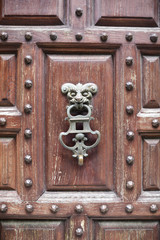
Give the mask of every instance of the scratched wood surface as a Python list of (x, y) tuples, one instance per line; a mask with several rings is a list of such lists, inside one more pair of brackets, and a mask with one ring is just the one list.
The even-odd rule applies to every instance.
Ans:
[[(1, 26), (0, 37), (0, 239), (5, 240), (37, 239), (44, 240), (79, 240), (114, 240), (118, 239), (147, 240), (158, 240), (160, 236), (160, 169), (160, 72), (159, 68), (160, 54), (159, 4), (159, 0), (137, 0), (133, 1), (119, 0), (115, 1), (107, 0), (75, 0), (66, 1), (48, 0), (22, 1), (1, 0), (0, 5), (0, 22)], [(66, 113), (67, 99), (61, 92), (61, 85), (67, 82), (76, 84), (92, 82), (97, 84), (99, 90), (92, 100), (93, 109), (92, 114), (91, 129), (101, 131), (101, 140), (98, 146), (88, 152), (89, 156), (85, 158), (83, 167), (78, 166), (77, 159), (72, 158), (72, 153), (61, 146), (58, 137), (60, 132), (68, 130), (69, 124), (65, 121)], [(32, 138), (26, 138), (24, 134), (26, 129), (32, 130)], [(33, 107), (30, 113), (25, 112), (26, 103)], [(133, 132), (134, 138), (128, 141), (127, 132)], [(32, 60), (30, 64), (26, 64), (26, 56), (30, 56)], [(89, 136), (89, 145), (95, 141), (94, 136)], [(132, 60), (131, 66), (125, 63), (129, 56)], [(78, 41), (75, 37), (78, 32), (83, 38)], [(133, 85), (133, 89), (127, 89), (128, 81)], [(27, 80), (32, 81), (32, 86), (26, 87)], [(4, 117), (6, 121), (5, 125), (1, 124)], [(32, 38), (25, 38), (27, 32)], [(71, 145), (71, 138), (65, 139)], [(109, 37), (103, 42), (105, 34)], [(128, 107), (134, 110), (128, 113)], [(26, 156), (30, 158), (30, 162), (26, 161)], [(29, 180), (30, 186), (25, 185)], [(127, 39), (128, 32), (131, 37)], [(129, 163), (128, 159), (134, 160)]]

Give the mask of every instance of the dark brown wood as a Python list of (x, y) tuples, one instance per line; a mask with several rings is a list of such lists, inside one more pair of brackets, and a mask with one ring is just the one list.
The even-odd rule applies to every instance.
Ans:
[[(6, 121), (4, 125), (0, 124), (0, 227), (1, 239), (13, 240), (26, 239), (62, 239), (67, 240), (80, 239), (76, 234), (82, 232), (81, 239), (110, 240), (118, 239), (155, 240), (159, 239), (160, 203), (159, 151), (160, 126), (153, 126), (153, 120), (160, 121), (160, 73), (159, 69), (160, 47), (160, 32), (158, 18), (159, 0), (126, 1), (122, 0), (112, 1), (72, 0), (68, 1), (59, 0), (14, 1), (4, 0), (0, 2), (1, 15), (0, 50), (0, 123)], [(99, 145), (88, 152), (89, 156), (84, 158), (84, 166), (78, 166), (77, 159), (72, 158), (72, 152), (62, 147), (59, 141), (60, 132), (68, 130), (68, 121), (65, 121), (68, 100), (61, 92), (61, 85), (68, 82), (75, 84), (92, 82), (98, 85), (98, 91), (91, 101), (93, 105), (91, 126), (92, 130), (100, 130), (101, 138)], [(32, 131), (32, 137), (27, 139), (24, 135), (26, 128)], [(132, 131), (134, 135), (132, 142), (127, 139), (127, 131)], [(30, 104), (33, 109), (29, 114), (24, 111), (26, 104)], [(126, 89), (126, 82), (132, 82), (134, 88), (130, 91)], [(133, 114), (127, 114), (126, 106), (133, 106)], [(27, 89), (25, 85), (26, 80), (31, 80), (33, 85)], [(133, 164), (129, 164), (126, 160), (129, 155), (134, 158)], [(89, 145), (95, 141), (95, 137), (89, 134)], [(27, 154), (32, 158), (28, 164), (24, 159)], [(77, 16), (76, 11), (79, 7), (82, 11), (82, 16)], [(126, 64), (128, 57), (133, 59), (131, 66)], [(31, 56), (31, 63), (25, 63), (26, 56)], [(83, 209), (81, 213), (76, 212), (77, 204)], [(32, 181), (32, 186), (26, 187), (26, 180)], [(129, 203), (133, 208), (131, 212), (126, 212)], [(72, 144), (71, 138), (64, 138), (65, 142)], [(157, 41), (151, 41), (153, 35), (157, 35)], [(128, 41), (125, 35), (132, 35), (132, 39)], [(26, 33), (32, 36), (31, 40), (26, 39)], [(131, 180), (133, 189), (127, 188)], [(82, 36), (81, 40), (76, 38), (77, 33)], [(100, 211), (106, 206), (107, 212)], [(101, 36), (107, 36), (104, 42)]]
[(96, 25), (109, 26), (134, 26), (143, 27), (147, 26), (150, 27), (154, 27), (158, 26), (158, 0), (135, 0), (134, 2), (125, 0), (118, 0), (120, 1), (112, 0), (100, 0), (102, 1), (96, 0), (95, 3), (95, 23)]

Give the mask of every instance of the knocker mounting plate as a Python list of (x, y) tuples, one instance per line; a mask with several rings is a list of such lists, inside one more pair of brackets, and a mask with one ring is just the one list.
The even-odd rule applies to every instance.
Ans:
[[(96, 84), (92, 83), (87, 83), (83, 85), (79, 83), (75, 85), (71, 83), (66, 83), (62, 85), (61, 89), (62, 93), (66, 95), (69, 101), (69, 105), (67, 107), (67, 116), (69, 116), (65, 119), (68, 120), (70, 125), (68, 131), (66, 132), (61, 132), (59, 136), (59, 139), (62, 145), (67, 149), (71, 150), (73, 153), (72, 157), (78, 158), (78, 163), (81, 167), (83, 164), (83, 158), (88, 156), (87, 150), (88, 152), (88, 150), (97, 146), (100, 140), (100, 133), (98, 130), (94, 131), (90, 128), (90, 121), (94, 118), (92, 117), (91, 117), (93, 105), (92, 107), (91, 102), (92, 97), (96, 94), (98, 89)], [(64, 142), (62, 138), (64, 136), (66, 136), (70, 134), (75, 134), (75, 137), (71, 140), (76, 143), (73, 147), (67, 146)], [(86, 136), (87, 133), (90, 133), (94, 135), (96, 134), (97, 135), (97, 139), (94, 144), (90, 145), (90, 146), (84, 144), (88, 140)], [(77, 128), (77, 124), (81, 124), (81, 130)]]

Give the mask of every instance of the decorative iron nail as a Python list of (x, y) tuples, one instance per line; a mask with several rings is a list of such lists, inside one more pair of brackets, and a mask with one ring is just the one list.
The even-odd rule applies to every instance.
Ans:
[(155, 34), (152, 34), (150, 37), (151, 42), (155, 42), (153, 43), (157, 42), (158, 38), (159, 37)]
[(83, 206), (79, 205), (76, 205), (75, 210), (77, 213), (82, 213), (83, 211)]
[(127, 81), (126, 86), (127, 91), (132, 91), (133, 89), (133, 83), (132, 82), (128, 82)]
[(32, 161), (32, 157), (30, 155), (26, 155), (24, 158), (24, 160), (26, 164), (31, 164)]
[(25, 58), (25, 63), (28, 65), (32, 63), (32, 57), (29, 55), (28, 54)]
[(152, 119), (152, 127), (157, 128), (159, 127), (159, 120), (158, 119), (154, 119), (153, 121)]
[(7, 212), (8, 208), (6, 204), (1, 204), (0, 207), (0, 212), (3, 213)]
[(127, 139), (128, 141), (132, 141), (134, 139), (134, 135), (133, 131), (128, 131), (127, 134)]
[(50, 209), (52, 213), (57, 213), (59, 209), (60, 208), (56, 205), (52, 205)]
[(25, 129), (25, 130), (24, 134), (27, 139), (31, 138), (32, 136), (32, 131), (29, 129)]
[(32, 205), (31, 204), (27, 204), (25, 207), (25, 209), (28, 213), (32, 213), (34, 209)]
[(26, 104), (24, 108), (24, 112), (28, 114), (32, 112), (32, 106), (30, 104)]
[(31, 179), (26, 179), (24, 185), (25, 183), (25, 187), (29, 188), (33, 186), (32, 185), (33, 183)]
[(103, 214), (107, 213), (108, 209), (107, 205), (101, 205), (100, 208), (100, 212)]
[(75, 37), (77, 41), (81, 41), (83, 37), (81, 33), (77, 33), (75, 36)]
[(25, 88), (30, 89), (32, 86), (33, 85), (31, 80), (26, 80), (25, 83)]
[(156, 204), (152, 204), (150, 207), (150, 211), (153, 213), (157, 212), (158, 208)]
[(53, 41), (54, 41), (58, 38), (57, 37), (56, 33), (52, 32), (50, 35), (50, 39)]
[(132, 41), (133, 37), (132, 33), (127, 33), (126, 36), (126, 40), (128, 41)]
[(26, 41), (31, 41), (32, 39), (32, 33), (31, 32), (27, 32), (26, 31), (25, 36)]
[(5, 126), (7, 122), (8, 121), (4, 118), (0, 118), (0, 126)]
[(133, 189), (134, 187), (134, 182), (132, 181), (128, 181), (126, 185), (127, 189)]
[(126, 111), (128, 115), (132, 115), (134, 111), (134, 110), (133, 106), (129, 105), (126, 107)]
[(6, 32), (2, 32), (1, 35), (1, 39), (2, 41), (6, 41), (8, 38), (8, 34)]
[(133, 211), (133, 205), (129, 204), (127, 204), (125, 208), (126, 212), (128, 213), (132, 213)]
[(75, 13), (77, 17), (81, 17), (83, 14), (83, 10), (81, 8), (77, 8), (75, 12)]
[(127, 57), (126, 60), (126, 64), (127, 66), (131, 66), (133, 63), (133, 58), (131, 57)]
[(100, 37), (100, 38), (102, 42), (106, 42), (108, 38), (108, 35), (106, 33), (102, 33)]
[(128, 157), (127, 155), (126, 161), (128, 165), (132, 165), (134, 161), (134, 157), (130, 155)]
[(75, 232), (76, 236), (78, 236), (79, 237), (83, 235), (83, 229), (81, 228), (77, 228)]

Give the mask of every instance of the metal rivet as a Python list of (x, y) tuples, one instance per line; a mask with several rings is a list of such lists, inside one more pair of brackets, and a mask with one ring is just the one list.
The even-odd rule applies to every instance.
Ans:
[(32, 112), (32, 106), (30, 104), (26, 104), (24, 108), (24, 112), (28, 114)]
[(53, 33), (53, 31), (50, 35), (50, 39), (53, 41), (54, 41), (58, 38), (57, 37), (56, 33)]
[(25, 130), (24, 134), (27, 139), (28, 137), (28, 139), (32, 137), (32, 131), (29, 129), (25, 129)]
[(150, 37), (151, 42), (155, 42), (153, 43), (157, 42), (158, 38), (159, 37), (155, 34), (152, 34)]
[(159, 120), (158, 119), (154, 119), (153, 121), (152, 119), (152, 127), (157, 128), (159, 127)]
[(7, 121), (5, 118), (0, 118), (0, 126), (5, 126)]
[(32, 33), (31, 32), (27, 32), (26, 31), (25, 36), (26, 41), (31, 41), (32, 39)]
[(31, 204), (27, 204), (25, 207), (25, 209), (28, 213), (32, 213), (34, 209), (32, 205)]
[(75, 232), (76, 236), (78, 236), (79, 237), (83, 235), (83, 229), (81, 228), (77, 228)]
[(131, 66), (133, 63), (133, 58), (131, 57), (127, 57), (126, 60), (126, 64), (127, 66)]
[(126, 110), (127, 114), (132, 115), (134, 111), (134, 110), (133, 106), (129, 105), (126, 107)]
[(106, 33), (102, 33), (100, 37), (100, 38), (102, 42), (106, 42), (108, 38), (107, 34)]
[(8, 34), (6, 32), (2, 32), (1, 35), (1, 39), (2, 41), (6, 41), (8, 38)]
[(108, 209), (107, 205), (101, 205), (100, 208), (100, 212), (103, 214), (107, 213)]
[(126, 85), (126, 90), (128, 91), (132, 91), (133, 89), (133, 83), (131, 82), (127, 82)]
[(31, 80), (26, 80), (25, 83), (25, 88), (30, 89), (32, 86), (33, 85)]
[(81, 33), (77, 33), (75, 36), (75, 37), (77, 41), (81, 41), (83, 37)]
[(126, 40), (128, 41), (132, 41), (133, 37), (132, 33), (127, 33), (126, 36)]
[(152, 204), (150, 207), (150, 211), (153, 213), (157, 212), (158, 208), (156, 204)]
[(28, 65), (32, 63), (32, 57), (29, 55), (28, 54), (25, 58), (25, 63)]
[(126, 185), (127, 189), (133, 189), (134, 187), (134, 182), (132, 181), (128, 181)]
[(133, 211), (133, 205), (129, 204), (127, 204), (125, 208), (126, 212), (128, 213), (132, 213)]
[(75, 12), (75, 13), (77, 17), (81, 17), (83, 14), (83, 10), (81, 8), (77, 8)]
[(59, 209), (60, 208), (56, 205), (52, 205), (50, 209), (52, 213), (57, 213)]
[(128, 165), (132, 165), (134, 161), (134, 157), (130, 155), (128, 157), (127, 155), (126, 161)]
[(1, 204), (0, 207), (0, 212), (3, 213), (7, 212), (8, 209), (6, 204)]
[(128, 141), (132, 141), (134, 138), (134, 133), (132, 131), (128, 131), (127, 134), (127, 139)]
[(83, 211), (83, 206), (79, 205), (76, 205), (75, 210), (77, 213), (82, 213)]
[(26, 185), (24, 186), (28, 188), (31, 187), (33, 183), (31, 179), (26, 179), (24, 184)]
[(26, 164), (30, 164), (32, 161), (32, 157), (30, 155), (26, 155), (24, 158), (24, 160)]

